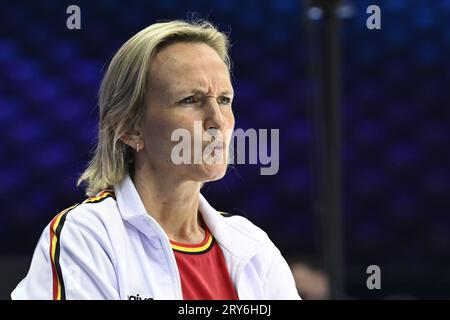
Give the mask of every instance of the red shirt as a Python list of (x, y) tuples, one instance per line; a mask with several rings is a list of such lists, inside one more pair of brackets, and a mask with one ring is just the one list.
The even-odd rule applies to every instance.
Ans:
[(238, 300), (238, 296), (228, 271), (221, 249), (207, 228), (205, 228), (205, 239), (199, 244), (188, 244), (171, 241), (171, 245), (174, 252), (180, 274), (183, 296), (183, 300)]

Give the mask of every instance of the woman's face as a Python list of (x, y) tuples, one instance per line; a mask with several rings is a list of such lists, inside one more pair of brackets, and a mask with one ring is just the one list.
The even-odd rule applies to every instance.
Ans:
[[(202, 182), (216, 180), (222, 178), (226, 172), (228, 155), (228, 149), (234, 124), (234, 117), (231, 105), (233, 97), (233, 88), (231, 84), (229, 72), (226, 65), (214, 49), (203, 43), (188, 43), (181, 42), (167, 46), (157, 53), (152, 62), (150, 68), (149, 88), (146, 97), (146, 109), (140, 132), (144, 147), (137, 155), (137, 165), (148, 165), (151, 169), (167, 175), (179, 177), (184, 180), (190, 180)], [(189, 133), (190, 140), (179, 138), (175, 141), (171, 141), (172, 134), (178, 129), (184, 129), (183, 134)], [(181, 164), (174, 160), (174, 156), (187, 156), (185, 148), (181, 153), (179, 147), (187, 145), (191, 155)], [(211, 137), (215, 134), (214, 144), (210, 144)], [(215, 144), (218, 148), (221, 144), (223, 149), (211, 148)]]

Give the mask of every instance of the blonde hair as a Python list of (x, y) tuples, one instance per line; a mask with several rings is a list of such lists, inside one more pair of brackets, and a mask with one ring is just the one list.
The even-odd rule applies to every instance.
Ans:
[(142, 118), (144, 113), (144, 97), (149, 84), (149, 69), (152, 59), (161, 48), (177, 42), (199, 42), (207, 44), (217, 52), (230, 70), (231, 62), (228, 55), (229, 45), (228, 37), (209, 22), (203, 20), (189, 21), (178, 20), (153, 24), (139, 32), (127, 41), (117, 52), (112, 59), (104, 76), (99, 91), (99, 127), (97, 144), (91, 160), (78, 180), (77, 185), (85, 184), (85, 192), (87, 196), (92, 196), (103, 190), (111, 188), (122, 181), (127, 173), (133, 169), (134, 157), (132, 149), (120, 140), (123, 135), (133, 129)]

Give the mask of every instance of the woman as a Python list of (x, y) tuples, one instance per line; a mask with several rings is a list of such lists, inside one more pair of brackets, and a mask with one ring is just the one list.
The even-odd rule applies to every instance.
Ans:
[(227, 37), (208, 22), (173, 21), (151, 25), (134, 36), (122, 46), (113, 58), (101, 84), (99, 99), (100, 118), (97, 148), (92, 160), (78, 182), (86, 184), (87, 200), (63, 211), (55, 217), (44, 231), (37, 245), (28, 274), (11, 294), (16, 299), (299, 299), (290, 269), (279, 251), (264, 232), (243, 217), (221, 214), (211, 207), (199, 192), (203, 184), (224, 177), (227, 165), (226, 161), (174, 162), (174, 149), (179, 141), (172, 141), (173, 133), (181, 129), (195, 138), (199, 133), (194, 127), (199, 124), (208, 144), (203, 140), (200, 148), (204, 151), (209, 148), (209, 158), (227, 159), (234, 119), (232, 108), (233, 90), (230, 80), (230, 66)]

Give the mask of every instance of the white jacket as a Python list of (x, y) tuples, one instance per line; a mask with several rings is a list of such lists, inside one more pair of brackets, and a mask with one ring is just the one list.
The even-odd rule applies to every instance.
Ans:
[[(131, 179), (127, 176), (121, 184), (114, 187), (114, 196), (100, 197), (101, 202), (85, 202), (65, 210), (60, 221), (61, 229), (50, 231), (51, 223), (46, 227), (37, 244), (27, 276), (22, 280), (11, 294), (13, 299), (182, 299), (181, 283), (176, 261), (167, 236), (155, 219), (148, 215)], [(240, 299), (300, 299), (289, 267), (279, 251), (264, 232), (244, 217), (221, 215), (200, 194), (199, 209), (205, 222), (221, 248), (231, 277)], [(55, 235), (59, 235), (59, 239), (55, 239)]]

